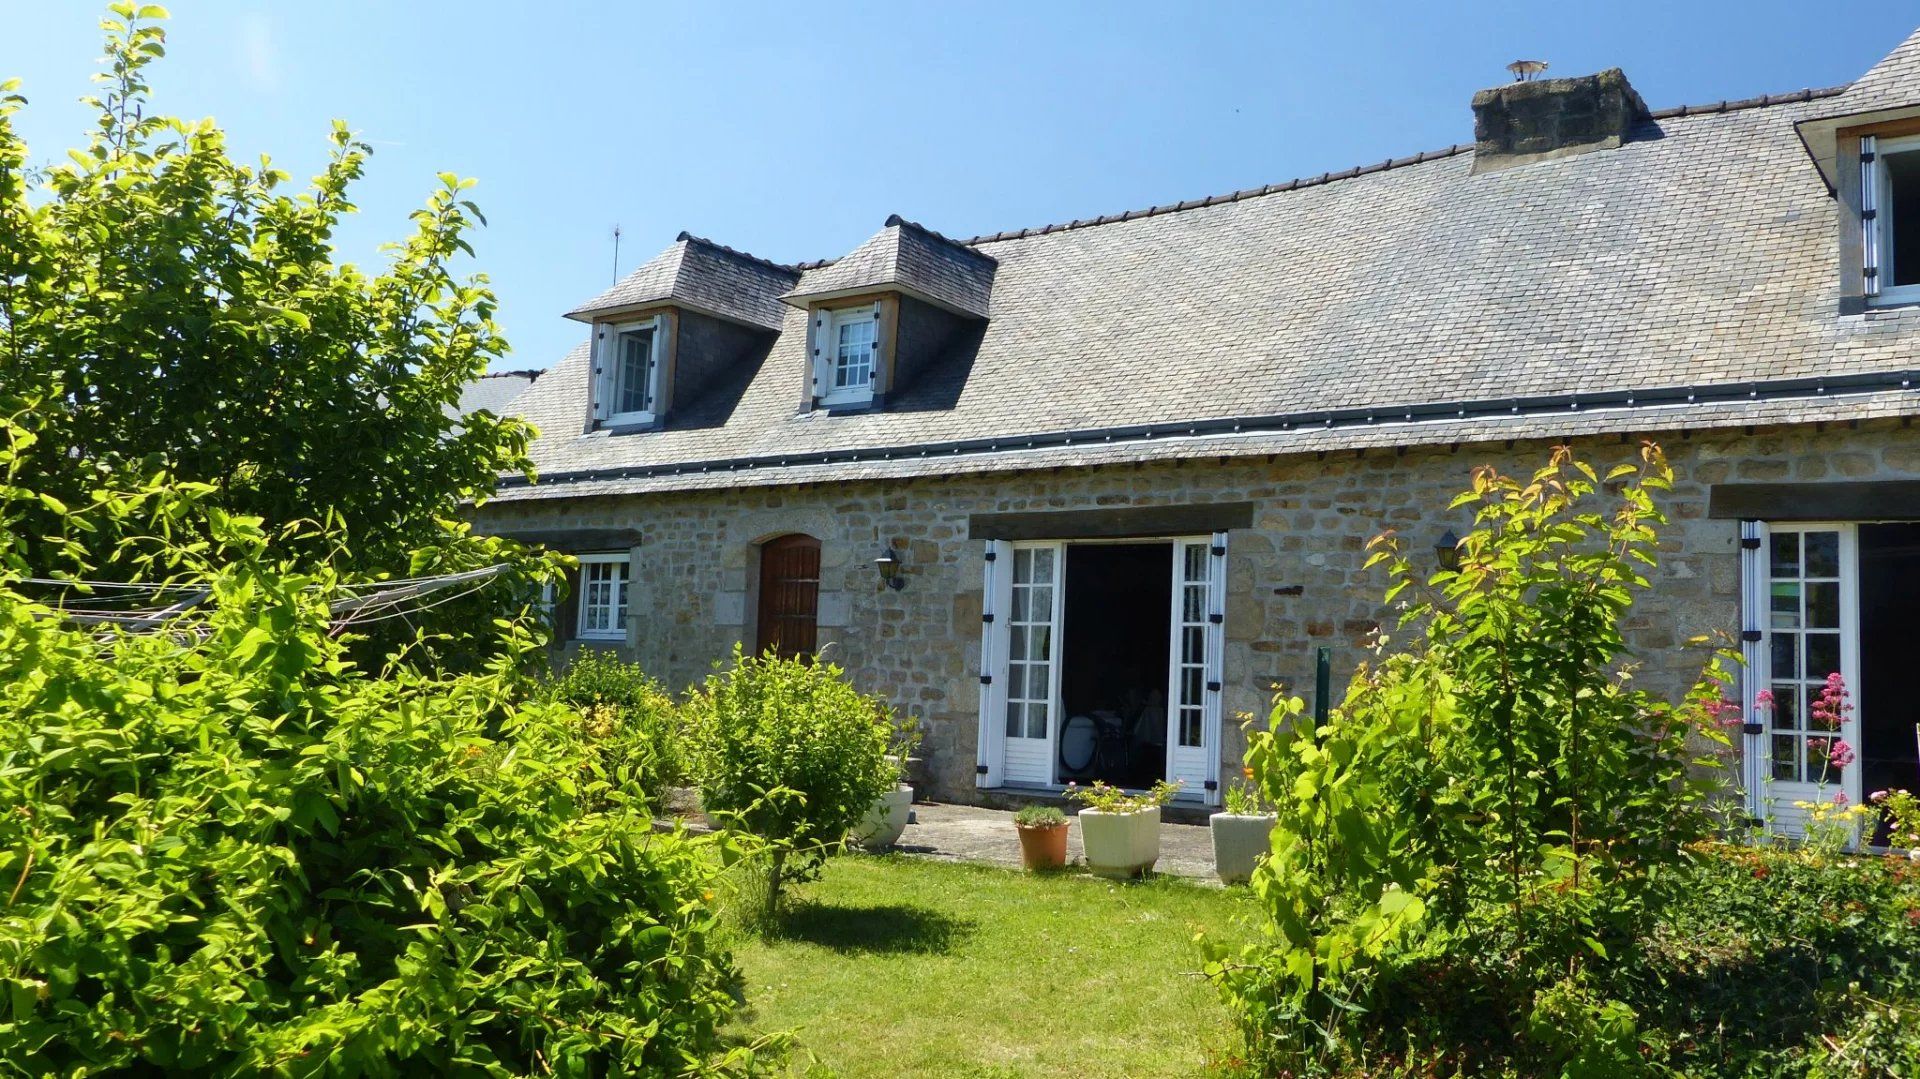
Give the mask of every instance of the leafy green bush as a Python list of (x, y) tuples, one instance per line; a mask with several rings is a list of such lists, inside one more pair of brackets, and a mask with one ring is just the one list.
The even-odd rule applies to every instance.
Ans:
[(1920, 866), (1901, 858), (1817, 855), (1806, 849), (1749, 848), (1712, 844), (1661, 888), (1660, 917), (1638, 959), (1613, 974), (1614, 993), (1641, 1013), (1645, 1040), (1674, 1070), (1689, 1074), (1818, 1075), (1917, 1075), (1920, 1058)]
[(1669, 486), (1670, 472), (1656, 447), (1646, 447), (1641, 464), (1617, 467), (1603, 483), (1618, 490), (1611, 514), (1592, 506), (1603, 480), (1563, 448), (1532, 478), (1518, 481), (1482, 468), (1456, 505), (1476, 505), (1477, 526), (1463, 542), (1460, 567), (1421, 585), (1388, 536), (1371, 559), (1391, 569), (1390, 602), (1405, 596), (1409, 642), (1356, 673), (1341, 707), (1317, 731), (1292, 700), (1277, 707), (1270, 730), (1250, 733), (1247, 765), (1278, 819), (1271, 853), (1251, 882), (1267, 916), (1266, 940), (1236, 957), (1214, 954), (1211, 968), (1263, 1068), (1294, 1070), (1341, 1066), (1367, 1051), (1508, 1062), (1522, 1071), (1617, 1067), (1633, 1010), (1594, 992), (1592, 972), (1628, 959), (1651, 921), (1651, 888), (1683, 861), (1685, 844), (1712, 832), (1711, 795), (1724, 784), (1713, 759), (1695, 752), (1727, 741), (1715, 723), (1725, 674), (1718, 655), (1678, 706), (1632, 686), (1621, 626), (1654, 558), (1658, 513), (1650, 493)]
[(769, 914), (777, 907), (783, 886), (812, 873), (881, 795), (895, 788), (899, 768), (887, 755), (894, 730), (885, 704), (856, 692), (838, 667), (826, 662), (743, 655), (736, 646), (731, 669), (710, 677), (686, 704), (703, 810), (726, 828), (744, 831), (771, 843), (765, 876), (764, 906)]
[[(719, 1027), (734, 1010), (729, 959), (712, 941), (710, 841), (651, 831), (649, 816), (594, 767), (576, 717), (554, 705), (513, 706), (514, 666), (536, 643), (520, 625), (501, 625), (501, 653), (487, 674), (427, 677), (397, 661), (378, 679), (351, 665), (328, 624), (334, 580), (265, 566), (259, 520), (206, 513), (215, 546), (175, 551), (185, 561), (220, 560), (182, 580), (210, 589), (205, 602), (151, 634), (70, 626), (17, 591), (19, 506), (44, 502), (14, 485), (27, 433), (0, 416), (0, 843), (0, 1075), (165, 1074), (679, 1073), (711, 1060)], [(153, 489), (124, 496), (99, 491), (86, 512), (169, 519), (198, 488)]]
[(627, 790), (655, 798), (667, 787), (685, 784), (689, 779), (687, 739), (676, 704), (663, 685), (634, 664), (607, 653), (587, 649), (574, 656), (564, 669), (538, 683), (532, 695), (536, 700), (568, 705), (578, 711), (583, 731), (607, 777)]

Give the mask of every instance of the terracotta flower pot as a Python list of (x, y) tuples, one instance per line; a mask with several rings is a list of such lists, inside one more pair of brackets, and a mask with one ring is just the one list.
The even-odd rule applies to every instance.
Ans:
[(1130, 812), (1105, 812), (1084, 808), (1078, 815), (1082, 830), (1082, 840), (1089, 870), (1096, 875), (1118, 879), (1142, 877), (1151, 871), (1159, 855), (1161, 808), (1155, 806)]
[(1064, 868), (1067, 858), (1068, 823), (1062, 823), (1054, 826), (1036, 826), (1016, 825), (1021, 847), (1022, 866), (1030, 871), (1044, 871)]

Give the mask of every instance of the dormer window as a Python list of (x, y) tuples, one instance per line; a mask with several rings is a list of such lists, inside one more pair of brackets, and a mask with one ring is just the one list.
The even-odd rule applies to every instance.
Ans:
[(879, 303), (855, 307), (819, 310), (815, 314), (815, 395), (820, 404), (831, 407), (862, 405), (872, 402), (879, 347)]
[(1881, 138), (1862, 136), (1861, 143), (1862, 252), (1865, 265), (1865, 292), (1871, 301), (1884, 304), (1920, 303), (1920, 136)]
[(661, 356), (665, 336), (659, 315), (648, 319), (626, 323), (601, 325), (596, 334), (596, 373), (595, 418), (607, 427), (654, 423), (659, 411)]

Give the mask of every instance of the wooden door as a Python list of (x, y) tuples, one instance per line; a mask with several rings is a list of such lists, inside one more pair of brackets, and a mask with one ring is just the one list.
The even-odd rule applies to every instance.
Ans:
[(761, 546), (756, 649), (757, 654), (771, 650), (783, 659), (811, 655), (817, 650), (817, 610), (821, 553), (819, 540), (801, 533), (774, 538)]

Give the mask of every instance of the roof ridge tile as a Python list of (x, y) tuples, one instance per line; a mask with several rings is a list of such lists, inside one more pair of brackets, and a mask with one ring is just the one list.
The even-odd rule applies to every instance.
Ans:
[(780, 263), (774, 260), (752, 254), (719, 242), (693, 234), (689, 231), (681, 230), (676, 237), (676, 242), (695, 243), (751, 263), (782, 272), (792, 273), (802, 269), (801, 265)]

